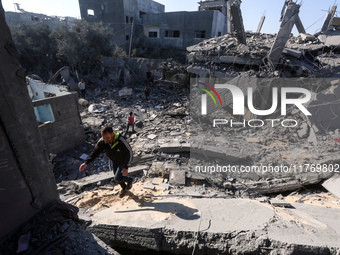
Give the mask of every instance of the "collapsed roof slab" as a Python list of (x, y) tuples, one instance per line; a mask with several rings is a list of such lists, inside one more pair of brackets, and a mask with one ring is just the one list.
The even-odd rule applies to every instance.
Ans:
[[(182, 199), (178, 197), (167, 197), (157, 200), (145, 201), (141, 204), (133, 199), (124, 200), (124, 204), (118, 201), (109, 208), (94, 214), (91, 218), (92, 224), (89, 228), (93, 233), (107, 243), (127, 248), (153, 249), (158, 251), (173, 252), (191, 254), (195, 248), (208, 253), (219, 253), (228, 251), (234, 253), (239, 253), (241, 249), (250, 253), (263, 249), (277, 250), (284, 249), (297, 252), (306, 252), (318, 250), (323, 254), (339, 249), (340, 231), (340, 209), (292, 203), (292, 208), (275, 208), (269, 204), (262, 204), (258, 201), (247, 199), (228, 199), (216, 198)], [(263, 240), (271, 240), (269, 243)]]

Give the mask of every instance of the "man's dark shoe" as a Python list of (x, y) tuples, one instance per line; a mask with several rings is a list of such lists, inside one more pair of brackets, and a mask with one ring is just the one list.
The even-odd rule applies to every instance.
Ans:
[(127, 184), (126, 189), (126, 190), (130, 190), (132, 188), (133, 180), (132, 178)]
[(119, 195), (120, 199), (121, 198), (125, 195), (126, 191), (124, 188), (122, 188), (118, 195)]

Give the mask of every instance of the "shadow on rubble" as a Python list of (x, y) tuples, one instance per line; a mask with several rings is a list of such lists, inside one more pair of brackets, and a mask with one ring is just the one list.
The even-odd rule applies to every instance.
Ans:
[(156, 211), (166, 213), (172, 213), (178, 217), (184, 220), (196, 220), (200, 218), (198, 214), (197, 216), (198, 210), (184, 205), (180, 203), (172, 202), (164, 201), (166, 202), (156, 202), (153, 200), (149, 201), (145, 201), (141, 199), (129, 191), (127, 194), (137, 203), (143, 208), (139, 209), (131, 210), (119, 211), (115, 211), (115, 213), (139, 212), (144, 211)]

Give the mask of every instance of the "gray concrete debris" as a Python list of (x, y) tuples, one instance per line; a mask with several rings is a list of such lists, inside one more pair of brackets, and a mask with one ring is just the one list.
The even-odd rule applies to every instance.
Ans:
[[(280, 253), (282, 251), (311, 253), (312, 250), (321, 249), (323, 254), (330, 253), (334, 255), (339, 247), (339, 235), (337, 231), (340, 227), (339, 221), (334, 221), (334, 217), (339, 217), (339, 209), (294, 203), (294, 209), (286, 208), (271, 208), (266, 204), (262, 204), (257, 201), (245, 199), (223, 199), (219, 198), (185, 199), (167, 197), (167, 198), (150, 202), (144, 202), (142, 207), (138, 204), (129, 204), (120, 208), (118, 212), (112, 207), (95, 214), (92, 218), (92, 223), (89, 229), (107, 243), (122, 245), (126, 247), (146, 248), (170, 253), (173, 249), (184, 254), (191, 254), (194, 246), (197, 245), (197, 249), (215, 253), (222, 253), (228, 250), (235, 254), (254, 254), (257, 250), (262, 250)], [(196, 235), (197, 231), (202, 231), (204, 235), (200, 234)], [(138, 217), (134, 216), (138, 210)], [(184, 232), (188, 234), (183, 236)]]
[(107, 105), (99, 104), (92, 104), (88, 107), (88, 111), (92, 113), (102, 113), (108, 110), (108, 106)]
[(90, 117), (86, 117), (88, 118), (83, 118), (82, 120), (83, 124), (84, 124), (95, 127), (99, 127), (99, 126), (101, 127), (105, 120), (104, 118)]
[(182, 170), (172, 170), (170, 171), (169, 184), (172, 185), (179, 186), (187, 184), (186, 183), (186, 172)]
[(299, 130), (297, 132), (299, 138), (304, 139), (302, 138), (307, 138), (309, 135), (309, 127), (307, 123), (302, 123), (302, 125), (301, 125)]
[(338, 175), (334, 175), (334, 176), (328, 179), (322, 183), (322, 186), (330, 192), (336, 196), (340, 199), (340, 179)]
[[(177, 141), (174, 141), (169, 143), (163, 144), (160, 147), (160, 149), (161, 151), (167, 153), (189, 153), (190, 151), (190, 144), (188, 143), (181, 143)], [(173, 135), (178, 135), (178, 133)]]
[(143, 185), (143, 188), (148, 189), (155, 190), (155, 186), (154, 185), (150, 183), (147, 183)]
[(291, 207), (291, 204), (287, 202), (284, 200), (276, 200), (273, 199), (269, 200), (270, 204), (274, 206), (275, 207)]

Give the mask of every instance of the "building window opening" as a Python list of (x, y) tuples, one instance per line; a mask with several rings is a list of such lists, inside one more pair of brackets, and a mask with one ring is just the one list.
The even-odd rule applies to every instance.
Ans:
[(221, 36), (223, 34), (220, 32), (218, 32), (218, 36)]
[(195, 31), (195, 38), (205, 38), (206, 34), (206, 31)]
[(90, 9), (88, 9), (87, 12), (88, 16), (94, 16), (94, 10)]
[(130, 17), (126, 16), (126, 24), (130, 23), (129, 22), (129, 18)]
[(149, 38), (158, 38), (158, 35), (157, 31), (149, 31)]
[(165, 37), (179, 38), (180, 36), (180, 31), (178, 30), (166, 30), (165, 33)]
[(139, 13), (139, 17), (142, 18), (142, 16), (146, 14), (145, 12), (140, 11)]
[(129, 40), (130, 39), (129, 35), (126, 35), (126, 40)]
[(38, 123), (41, 124), (48, 122), (54, 122), (55, 120), (52, 109), (50, 104), (45, 104), (43, 105), (42, 105), (34, 107), (34, 110)]
[(133, 17), (130, 17), (130, 23), (133, 23)]

